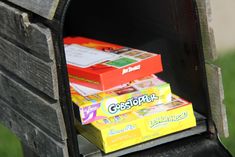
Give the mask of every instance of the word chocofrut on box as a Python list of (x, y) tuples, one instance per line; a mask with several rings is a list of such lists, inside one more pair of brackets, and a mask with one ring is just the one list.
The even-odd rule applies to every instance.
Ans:
[(196, 126), (196, 121), (193, 110), (192, 104), (178, 97), (174, 96), (174, 97), (171, 103), (152, 106), (140, 110), (117, 116), (106, 119), (96, 121), (88, 125), (77, 124), (77, 128), (81, 134), (98, 147), (106, 153), (112, 152), (120, 149), (147, 141), (156, 138), (169, 134), (190, 128)]
[(87, 124), (93, 122), (93, 121), (110, 117), (126, 113), (132, 111), (137, 110), (144, 107), (153, 105), (166, 103), (171, 101), (171, 89), (169, 84), (159, 79), (155, 76), (151, 75), (138, 80), (133, 81), (128, 84), (124, 84), (111, 89), (106, 91), (101, 91), (89, 88), (76, 84), (72, 83), (70, 84), (71, 88), (72, 101), (76, 104), (75, 109), (79, 110), (78, 113), (82, 124)]
[(81, 84), (81, 85), (101, 90), (106, 90), (118, 85), (123, 84), (136, 79), (160, 72), (162, 71), (161, 55), (126, 47), (108, 43), (90, 39), (81, 37), (76, 37), (74, 38), (68, 37), (64, 39), (65, 47), (65, 51), (69, 76), (70, 82)]

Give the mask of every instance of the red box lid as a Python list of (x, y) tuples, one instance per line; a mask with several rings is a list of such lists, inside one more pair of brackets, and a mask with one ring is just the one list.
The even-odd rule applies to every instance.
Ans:
[(101, 90), (105, 90), (111, 88), (115, 86), (129, 82), (142, 77), (161, 72), (164, 69), (162, 68), (161, 55), (159, 54), (155, 54), (140, 50), (117, 45), (109, 43), (86, 38), (82, 37), (68, 37), (64, 39), (66, 57), (69, 76), (70, 82), (77, 83), (89, 87)]

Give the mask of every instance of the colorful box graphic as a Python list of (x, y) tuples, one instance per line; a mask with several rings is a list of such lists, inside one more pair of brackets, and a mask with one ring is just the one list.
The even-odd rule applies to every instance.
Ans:
[(81, 134), (89, 140), (106, 153), (112, 152), (120, 149), (147, 141), (156, 138), (190, 128), (196, 126), (196, 121), (193, 110), (192, 104), (178, 97), (174, 97), (171, 103), (152, 106), (136, 111), (102, 120), (96, 121), (88, 125), (81, 125), (81, 123), (77, 124), (77, 128)]
[(72, 83), (70, 84), (71, 88), (72, 101), (73, 101), (79, 109), (79, 114), (82, 124), (87, 124), (97, 120), (115, 116), (139, 109), (144, 107), (153, 105), (166, 103), (171, 101), (171, 89), (169, 84), (159, 79), (155, 76), (151, 75), (138, 80), (133, 81), (128, 84), (124, 84), (111, 89), (106, 91), (101, 91), (89, 88), (76, 84)]
[(82, 37), (68, 37), (64, 39), (66, 57), (69, 76), (70, 82), (81, 84), (81, 85), (101, 90), (106, 90), (121, 84), (123, 84), (133, 80), (153, 74), (158, 73), (162, 71), (161, 55), (126, 47), (108, 43), (90, 39)]

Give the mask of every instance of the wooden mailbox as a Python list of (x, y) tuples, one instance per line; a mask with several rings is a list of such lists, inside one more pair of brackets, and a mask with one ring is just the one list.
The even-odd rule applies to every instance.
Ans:
[[(196, 146), (195, 150), (205, 150), (198, 145), (212, 144), (212, 150), (217, 149), (214, 153), (219, 156), (223, 156), (228, 153), (218, 141), (217, 136), (217, 130), (221, 135), (228, 136), (226, 113), (223, 103), (223, 91), (220, 68), (212, 64), (216, 57), (215, 47), (212, 30), (210, 26), (210, 10), (208, 1), (202, 0), (159, 0), (93, 1), (66, 0), (0, 0), (0, 114), (0, 121), (20, 138), (25, 147), (33, 152), (35, 156), (61, 157), (89, 156), (118, 156), (127, 154), (132, 155), (156, 154), (160, 155), (166, 153), (170, 154), (179, 149), (181, 153), (183, 148), (171, 147), (181, 140), (194, 147), (184, 147), (188, 152)], [(69, 87), (63, 43), (63, 38), (67, 36), (75, 36), (79, 35), (155, 52), (161, 50), (163, 58), (164, 72), (160, 76), (171, 84), (173, 92), (193, 102), (194, 108), (197, 113), (197, 127), (193, 129), (174, 134), (109, 154), (105, 154), (94, 147), (85, 148), (81, 137), (78, 138), (74, 127), (73, 110), (69, 91)]]

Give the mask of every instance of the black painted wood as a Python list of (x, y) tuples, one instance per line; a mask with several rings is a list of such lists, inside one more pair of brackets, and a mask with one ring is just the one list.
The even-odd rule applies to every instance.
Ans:
[(31, 150), (28, 146), (23, 143), (21, 143), (23, 151), (23, 156), (26, 157), (39, 157), (36, 153)]
[(51, 31), (47, 27), (40, 23), (31, 23), (29, 19), (30, 17), (29, 13), (15, 8), (8, 5), (0, 1), (0, 16), (1, 14), (0, 23), (0, 32), (4, 37), (9, 39), (13, 41), (17, 44), (28, 49), (29, 49), (30, 53), (33, 55), (46, 61), (50, 61), (54, 62), (55, 57)]
[(9, 71), (13, 73), (26, 82), (31, 85), (38, 90), (52, 97), (53, 98), (58, 98), (58, 86), (56, 70), (55, 64), (46, 62), (35, 57), (30, 54), (26, 51), (16, 46), (15, 44), (8, 41), (4, 39), (0, 36), (0, 65)]
[(15, 4), (20, 6), (21, 7), (31, 11), (43, 17), (51, 20), (52, 19), (53, 19), (55, 13), (59, 2), (59, 0), (28, 0), (7, 0)]
[(21, 139), (28, 147), (41, 157), (68, 157), (68, 155), (66, 141), (57, 141), (51, 137), (46, 133), (39, 128), (35, 124), (31, 123), (28, 119), (23, 116), (16, 110), (10, 107), (6, 102), (1, 99), (0, 100), (0, 106), (1, 104), (0, 111), (0, 121)]
[(25, 86), (23, 82), (18, 82), (16, 78), (14, 76), (6, 74), (0, 70), (0, 98), (5, 101), (8, 102), (11, 107), (23, 114), (36, 125), (38, 125), (38, 127), (41, 127), (46, 131), (51, 134), (52, 134), (59, 139), (64, 140), (67, 138), (64, 121), (61, 109), (58, 101), (52, 101), (42, 98), (41, 96), (34, 92), (30, 90), (30, 86)]

